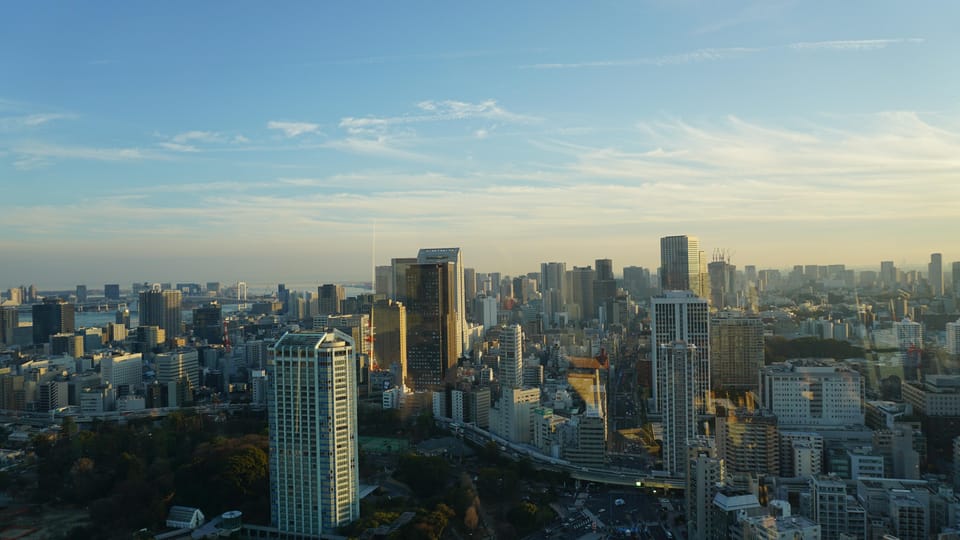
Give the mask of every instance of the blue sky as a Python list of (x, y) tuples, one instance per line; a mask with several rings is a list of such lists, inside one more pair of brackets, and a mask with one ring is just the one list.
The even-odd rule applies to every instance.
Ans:
[(427, 246), (461, 245), (466, 264), (482, 271), (527, 272), (549, 259), (582, 266), (608, 256), (616, 265), (657, 266), (660, 235), (697, 234), (706, 250), (728, 248), (738, 266), (782, 267), (803, 263), (873, 265), (883, 258), (920, 266), (932, 251), (943, 251), (945, 261), (960, 260), (960, 88), (958, 70), (960, 4), (953, 2), (734, 2), (732, 1), (419, 3), (415, 2), (169, 2), (23, 3), (6, 5), (0, 23), (0, 218), (0, 287), (32, 282), (48, 286), (140, 280), (331, 281), (369, 277), (375, 229), (377, 265)]

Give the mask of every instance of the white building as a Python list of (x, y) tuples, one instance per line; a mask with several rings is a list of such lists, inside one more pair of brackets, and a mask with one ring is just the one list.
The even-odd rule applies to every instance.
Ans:
[(523, 369), (522, 346), (523, 333), (520, 325), (514, 324), (502, 328), (500, 336), (500, 366), (499, 381), (502, 387), (523, 388)]
[(908, 365), (919, 361), (919, 356), (920, 352), (923, 348), (923, 327), (919, 322), (914, 322), (909, 318), (904, 318), (903, 320), (893, 323), (894, 332), (896, 337), (898, 348), (898, 354), (897, 358), (899, 363)]
[(952, 355), (960, 355), (960, 320), (946, 323), (946, 348), (948, 353)]
[(845, 426), (864, 423), (864, 387), (861, 375), (855, 371), (826, 361), (791, 361), (786, 363), (767, 366), (760, 373), (760, 397), (763, 408), (770, 410), (776, 415), (781, 428)]
[(477, 307), (478, 314), (484, 330), (488, 330), (497, 326), (499, 306), (497, 300), (494, 296), (481, 296), (475, 300)]
[(335, 331), (322, 333), (286, 333), (270, 350), (268, 356), (268, 415), (270, 438), (271, 515), (273, 524), (282, 532), (313, 536), (329, 533), (359, 518), (356, 360), (352, 338), (343, 332)]
[(524, 389), (504, 388), (496, 410), (496, 414), (491, 414), (491, 431), (500, 436), (512, 442), (523, 443), (530, 443), (533, 438), (533, 427), (532, 420), (533, 410), (539, 406), (540, 390), (536, 388)]
[[(671, 344), (661, 344), (658, 352), (659, 364), (657, 377), (660, 388), (663, 434), (663, 468), (674, 476), (681, 477), (686, 474), (687, 443), (698, 436), (697, 423), (697, 400), (699, 395), (700, 351), (696, 346), (682, 341), (678, 341)], [(709, 371), (705, 375), (709, 377)]]
[(198, 389), (200, 385), (200, 375), (198, 354), (196, 349), (183, 349), (167, 353), (158, 354), (155, 358), (157, 374), (157, 381), (163, 384), (174, 383), (184, 378), (188, 379), (193, 389)]
[(661, 363), (661, 345), (671, 345), (679, 340), (697, 347), (698, 357), (696, 367), (697, 379), (696, 405), (699, 412), (710, 411), (710, 334), (709, 307), (706, 300), (698, 297), (689, 291), (666, 291), (663, 295), (652, 298), (651, 347), (652, 370), (655, 375), (651, 395), (655, 411), (663, 411), (664, 403), (660, 396), (662, 378), (659, 374)]
[(143, 374), (142, 353), (135, 353), (133, 354), (122, 354), (103, 357), (100, 362), (101, 370), (101, 382), (116, 387), (128, 386), (132, 389), (139, 388), (143, 380)]

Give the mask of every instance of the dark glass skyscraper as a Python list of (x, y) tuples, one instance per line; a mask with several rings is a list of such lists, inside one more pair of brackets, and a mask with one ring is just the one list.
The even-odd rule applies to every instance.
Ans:
[(62, 333), (71, 333), (75, 331), (74, 306), (59, 298), (45, 298), (43, 303), (32, 305), (33, 331), (33, 340), (34, 344), (48, 343), (51, 335)]
[(209, 304), (204, 306), (200, 306), (193, 309), (193, 334), (199, 340), (205, 341), (209, 344), (223, 344), (222, 311), (220, 304), (213, 302)]
[(332, 284), (322, 284), (318, 289), (318, 315), (324, 315), (339, 314), (343, 312), (343, 303), (345, 299), (345, 291), (343, 286)]
[(407, 343), (408, 375), (414, 391), (428, 390), (440, 387), (449, 369), (457, 361), (456, 327), (456, 316), (454, 294), (454, 263), (426, 263), (409, 265), (406, 270)]

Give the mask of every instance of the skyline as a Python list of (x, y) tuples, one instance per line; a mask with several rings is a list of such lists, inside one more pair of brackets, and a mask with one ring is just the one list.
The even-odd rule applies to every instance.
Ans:
[(716, 247), (733, 251), (733, 264), (769, 268), (838, 263), (867, 268), (892, 259), (900, 266), (923, 268), (932, 252), (944, 253), (944, 266), (960, 258), (960, 247), (950, 234), (960, 223), (955, 201), (960, 197), (960, 111), (953, 57), (960, 41), (950, 23), (960, 14), (957, 4), (739, 2), (720, 5), (693, 1), (587, 6), (545, 4), (464, 6), (380, 5), (374, 17), (353, 5), (229, 3), (144, 5), (101, 3), (84, 9), (62, 2), (53, 9), (14, 4), (0, 28), (0, 166), (3, 198), (0, 276), (6, 285), (126, 282), (139, 276), (164, 279), (323, 282), (370, 279), (375, 228), (377, 266), (425, 247), (460, 246), (466, 267), (516, 274), (556, 259), (581, 266), (609, 257), (617, 266), (658, 266), (660, 236), (697, 235), (708, 257)]

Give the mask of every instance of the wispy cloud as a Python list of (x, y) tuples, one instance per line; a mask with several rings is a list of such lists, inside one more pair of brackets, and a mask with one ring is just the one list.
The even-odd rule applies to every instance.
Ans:
[(389, 126), (433, 122), (437, 122), (476, 119), (484, 119), (515, 123), (527, 123), (539, 121), (536, 117), (515, 113), (507, 110), (494, 99), (489, 99), (479, 102), (470, 102), (455, 100), (425, 100), (416, 104), (417, 112), (413, 114), (389, 117), (374, 116), (360, 117), (343, 117), (338, 125), (352, 135), (382, 134)]
[(319, 125), (314, 123), (304, 122), (282, 121), (270, 121), (266, 124), (268, 129), (281, 131), (285, 136), (291, 138), (306, 134), (315, 133), (319, 132)]
[(57, 120), (64, 120), (75, 119), (77, 115), (64, 113), (40, 113), (38, 114), (33, 114), (0, 118), (0, 128), (12, 129), (21, 128), (31, 128), (44, 125)]
[(27, 143), (13, 147), (13, 152), (23, 159), (74, 159), (113, 162), (130, 161), (155, 160), (166, 158), (161, 154), (136, 147), (128, 147), (124, 148), (112, 147), (71, 146), (42, 143)]
[(736, 58), (759, 52), (785, 49), (798, 51), (831, 50), (864, 51), (883, 49), (895, 45), (925, 43), (924, 38), (895, 38), (887, 39), (838, 40), (790, 43), (784, 46), (707, 48), (692, 51), (660, 56), (619, 59), (612, 59), (559, 63), (542, 63), (520, 66), (523, 68), (544, 70), (631, 67), (647, 66), (658, 67), (702, 63)]
[(886, 48), (893, 45), (904, 44), (917, 44), (926, 42), (923, 38), (895, 38), (893, 39), (872, 39), (850, 40), (837, 40), (793, 43), (788, 46), (792, 49), (797, 50), (830, 50), (853, 51), (868, 51)]
[(650, 57), (602, 60), (565, 63), (543, 63), (521, 66), (525, 68), (536, 69), (567, 69), (621, 67), (650, 66), (660, 67), (665, 66), (706, 62), (737, 57), (762, 50), (758, 48), (742, 47), (733, 47), (729, 48), (707, 48), (674, 54)]

